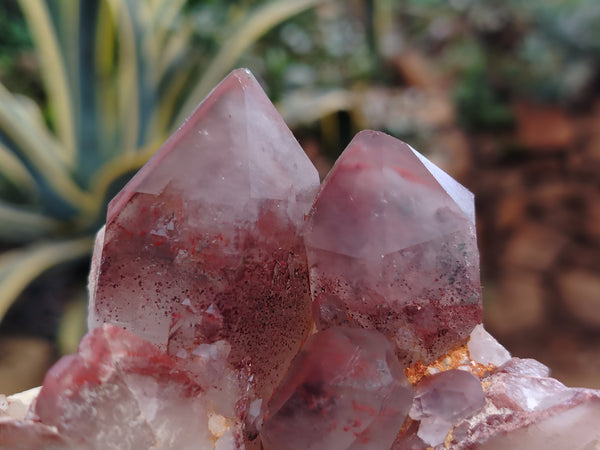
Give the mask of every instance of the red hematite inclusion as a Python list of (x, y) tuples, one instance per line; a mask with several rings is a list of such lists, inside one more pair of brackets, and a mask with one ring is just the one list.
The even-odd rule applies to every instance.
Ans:
[(110, 323), (131, 331), (185, 362), (192, 370), (217, 353), (227, 359), (230, 368), (239, 372), (260, 397), (268, 396), (307, 336), (310, 328), (310, 299), (305, 251), (297, 230), (313, 199), (319, 184), (317, 172), (251, 73), (246, 70), (236, 70), (221, 82), (180, 128), (110, 203), (105, 233), (99, 235), (90, 278), (91, 294), (89, 325), (92, 329), (104, 323)]
[(304, 230), (314, 301), (315, 320), (320, 330), (335, 325), (357, 326), (379, 330), (396, 344), (397, 355), (405, 365), (417, 361), (430, 362), (465, 340), (482, 316), (478, 253), (476, 239), (473, 195), (466, 189), (405, 143), (379, 132), (363, 131), (356, 136), (338, 160), (324, 182), (311, 211)]

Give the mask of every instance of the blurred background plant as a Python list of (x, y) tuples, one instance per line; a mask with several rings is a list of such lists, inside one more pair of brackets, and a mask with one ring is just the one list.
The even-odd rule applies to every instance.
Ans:
[[(364, 128), (380, 129), (411, 143), (476, 193), (487, 325), (517, 355), (541, 358), (564, 382), (600, 387), (600, 298), (600, 133), (600, 4), (595, 0), (346, 0), (227, 0), (6, 0), (0, 7), (0, 212), (0, 326), (0, 392), (7, 368), (25, 359), (41, 361), (37, 375), (29, 380), (18, 374), (19, 388), (34, 384), (57, 353), (72, 352), (85, 328), (86, 296), (84, 287), (93, 235), (103, 222), (107, 202), (208, 92), (233, 66), (247, 66), (255, 73), (323, 176), (355, 132)], [(15, 335), (41, 336), (41, 348), (16, 340)]]

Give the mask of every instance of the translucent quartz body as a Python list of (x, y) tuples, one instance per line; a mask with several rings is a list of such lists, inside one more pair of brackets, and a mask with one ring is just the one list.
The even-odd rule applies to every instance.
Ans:
[(379, 132), (363, 131), (355, 137), (338, 160), (323, 183), (303, 229), (310, 271), (314, 316), (319, 329), (340, 325), (377, 329), (395, 343), (397, 355), (405, 365), (419, 361), (430, 362), (465, 340), (475, 325), (481, 322), (481, 297), (479, 275), (479, 255), (476, 241), (473, 196), (470, 192), (405, 143)]

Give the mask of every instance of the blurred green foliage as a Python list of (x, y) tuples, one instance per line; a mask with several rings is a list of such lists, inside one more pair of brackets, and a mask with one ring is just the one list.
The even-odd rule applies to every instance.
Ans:
[(21, 14), (15, 1), (7, 0), (0, 10), (0, 28), (3, 32), (0, 41), (0, 76), (4, 79), (12, 81), (18, 81), (19, 77), (18, 70), (18, 60), (24, 52), (31, 49), (33, 45), (25, 22)]
[(570, 104), (585, 102), (587, 94), (597, 81), (600, 70), (600, 4), (597, 0), (533, 0), (525, 2), (514, 0), (497, 1), (493, 0), (403, 0), (394, 4), (394, 9), (402, 28), (402, 35), (406, 42), (424, 50), (445, 74), (449, 74), (455, 81), (455, 98), (461, 122), (471, 129), (506, 127), (512, 125), (509, 104), (516, 99), (527, 99), (531, 101)]
[(285, 93), (304, 88), (317, 88), (322, 91), (329, 89), (338, 89), (362, 82), (372, 83), (377, 81), (379, 56), (370, 39), (369, 23), (365, 19), (368, 15), (368, 2), (355, 2), (356, 11), (339, 5), (336, 9), (333, 5), (330, 11), (321, 11), (316, 21), (314, 15), (300, 15), (292, 21), (279, 25), (272, 30), (249, 52), (241, 59), (250, 65), (260, 67), (269, 88), (269, 95), (276, 101), (282, 99)]
[[(342, 110), (349, 113), (353, 121), (358, 121), (361, 113), (357, 107), (364, 91), (375, 86), (399, 87), (403, 84), (395, 69), (405, 53), (415, 49), (429, 61), (436, 74), (451, 90), (460, 123), (469, 130), (508, 128), (513, 125), (512, 106), (516, 100), (559, 103), (571, 105), (587, 101), (599, 78), (600, 64), (598, 21), (600, 5), (596, 0), (534, 0), (527, 2), (512, 0), (377, 0), (367, 1), (349, 0), (344, 8), (331, 8), (331, 12), (321, 12), (317, 17), (303, 16), (273, 29), (245, 58), (261, 67), (273, 97), (281, 99), (283, 115), (294, 125), (314, 122)], [(321, 122), (322, 136), (338, 133), (323, 130), (328, 120)], [(402, 130), (404, 138), (411, 131)], [(288, 94), (299, 91), (296, 97)], [(394, 133), (399, 127), (387, 130)]]

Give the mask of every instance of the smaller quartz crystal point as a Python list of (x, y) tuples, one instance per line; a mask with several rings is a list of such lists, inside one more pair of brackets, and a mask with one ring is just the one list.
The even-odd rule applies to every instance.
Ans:
[(304, 234), (310, 271), (314, 316), (319, 330), (335, 325), (357, 326), (377, 329), (394, 342), (398, 356), (405, 365), (417, 361), (430, 362), (465, 340), (475, 325), (481, 322), (481, 302), (479, 272), (479, 256), (476, 243), (473, 196), (470, 192), (405, 143), (380, 132), (362, 131), (352, 140), (323, 183), (304, 228)]
[[(240, 422), (233, 409), (224, 409), (223, 405), (232, 403), (219, 401), (226, 395), (240, 396), (240, 392), (229, 392), (197, 384), (188, 373), (165, 353), (158, 350), (150, 343), (122, 329), (109, 325), (105, 325), (92, 331), (82, 341), (77, 355), (63, 357), (48, 373), (34, 407), (35, 419), (45, 426), (53, 427), (58, 436), (53, 436), (43, 429), (51, 443), (53, 439), (63, 439), (76, 444), (76, 448), (97, 449), (176, 449), (217, 448), (225, 442), (236, 443), (227, 449), (244, 448)], [(226, 425), (217, 431), (211, 421), (219, 420)]]
[(468, 344), (469, 354), (472, 360), (478, 363), (486, 366), (491, 364), (495, 366), (500, 366), (507, 362), (511, 357), (509, 352), (492, 336), (485, 330), (482, 324), (478, 324), (473, 330), (470, 336)]
[(485, 396), (479, 379), (474, 375), (466, 371), (453, 369), (435, 374), (427, 377), (416, 387), (415, 398), (410, 414), (411, 418), (420, 421), (417, 436), (431, 446), (441, 445), (454, 423), (472, 416), (482, 410), (485, 405)]
[(307, 336), (311, 325), (311, 301), (304, 246), (298, 230), (314, 198), (319, 182), (316, 170), (251, 73), (246, 70), (236, 70), (221, 82), (177, 131), (109, 204), (106, 227), (98, 235), (89, 283), (91, 298), (88, 324), (92, 329), (108, 322), (135, 333), (177, 358), (192, 372), (201, 372), (205, 382), (204, 362), (207, 358), (222, 361), (239, 375), (242, 390), (250, 389), (258, 398), (268, 398)]
[(284, 381), (269, 402), (267, 417), (262, 427), (261, 436), (265, 450), (303, 450), (307, 449), (354, 450), (389, 449), (408, 412), (412, 399), (412, 389), (394, 354), (393, 348), (383, 335), (373, 330), (367, 330), (333, 327), (312, 336), (300, 354), (294, 361)]

